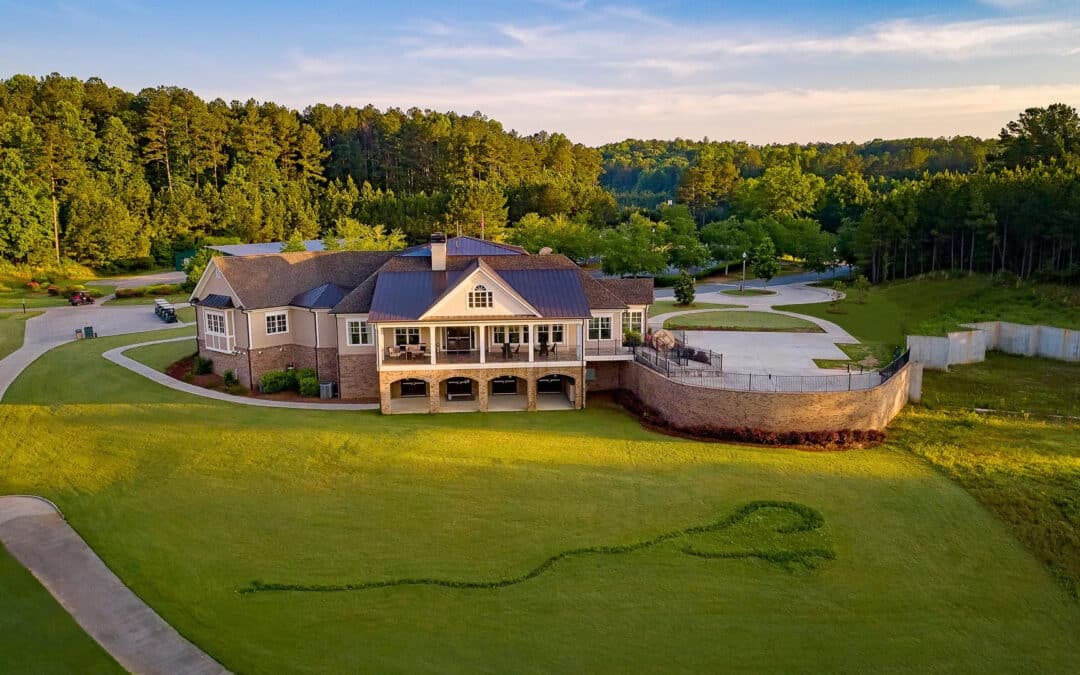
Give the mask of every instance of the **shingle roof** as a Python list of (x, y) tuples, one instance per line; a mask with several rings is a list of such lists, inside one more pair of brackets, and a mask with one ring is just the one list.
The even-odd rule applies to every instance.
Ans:
[(396, 253), (392, 252), (366, 252), (345, 251), (341, 252), (308, 252), (236, 257), (224, 256), (213, 258), (214, 263), (235, 292), (240, 303), (246, 309), (286, 306), (299, 295), (318, 286), (329, 283), (345, 288), (356, 288)]
[(595, 279), (584, 270), (579, 269), (578, 273), (581, 280), (581, 285), (591, 309), (627, 309), (627, 304), (607, 287)]
[(650, 278), (639, 278), (617, 279), (604, 278), (596, 280), (626, 304), (641, 305), (647, 305), (654, 303), (654, 280)]

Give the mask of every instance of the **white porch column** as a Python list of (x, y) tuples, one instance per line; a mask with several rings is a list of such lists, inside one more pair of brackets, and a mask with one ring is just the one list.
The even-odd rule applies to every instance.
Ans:
[[(377, 364), (380, 368), (383, 363), (384, 351), (382, 345), (383, 344), (382, 335), (383, 328), (382, 328), (376, 324), (368, 324), (372, 332), (374, 345), (376, 350), (377, 358)], [(340, 336), (340, 325), (339, 323), (338, 332)], [(346, 329), (346, 342), (348, 338)], [(347, 330), (347, 322), (345, 327)], [(338, 320), (340, 323), (341, 319)]]
[(584, 329), (585, 323), (583, 321), (578, 323), (576, 327), (577, 337), (577, 357), (579, 361), (584, 361), (584, 339), (585, 333)]
[(528, 345), (528, 359), (531, 364), (534, 360), (534, 352), (533, 345), (535, 337), (535, 324), (530, 324), (528, 327), (529, 336)]
[(479, 362), (482, 364), (486, 363), (486, 337), (487, 327), (483, 325), (478, 327), (479, 335), (479, 340), (478, 344), (479, 350)]
[(437, 343), (436, 345), (436, 326), (432, 325), (429, 329), (429, 334), (430, 364), (435, 366), (436, 362)]

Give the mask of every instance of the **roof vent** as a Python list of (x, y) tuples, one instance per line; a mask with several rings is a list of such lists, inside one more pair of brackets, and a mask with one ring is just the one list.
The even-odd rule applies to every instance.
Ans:
[(547, 247), (545, 246), (539, 250), (539, 255), (549, 255), (553, 253), (553, 249), (551, 247)]

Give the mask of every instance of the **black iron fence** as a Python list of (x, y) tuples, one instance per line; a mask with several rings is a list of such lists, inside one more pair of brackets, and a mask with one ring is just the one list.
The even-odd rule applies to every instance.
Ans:
[(677, 381), (698, 386), (721, 389), (763, 392), (835, 392), (870, 389), (881, 385), (897, 373), (910, 360), (910, 352), (905, 352), (881, 370), (817, 375), (784, 375), (730, 372), (722, 370), (722, 356), (707, 350), (695, 350), (695, 354), (705, 351), (709, 360), (707, 366), (704, 360), (691, 362), (686, 351), (687, 347), (678, 345), (671, 350), (658, 350), (645, 346), (638, 348), (635, 352), (635, 361)]

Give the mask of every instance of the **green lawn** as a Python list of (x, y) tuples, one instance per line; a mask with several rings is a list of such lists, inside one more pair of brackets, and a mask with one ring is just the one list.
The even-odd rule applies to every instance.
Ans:
[(156, 299), (160, 298), (172, 303), (184, 303), (188, 301), (191, 293), (180, 293), (178, 294), (172, 294), (161, 296), (150, 296), (123, 298), (114, 298), (104, 303), (111, 305), (154, 305)]
[[(40, 358), (10, 389), (0, 414), (9, 441), (0, 445), (0, 493), (38, 493), (55, 500), (79, 531), (117, 574), (180, 631), (236, 672), (449, 671), (1021, 671), (1070, 672), (1080, 658), (1080, 607), (1000, 521), (960, 487), (907, 451), (923, 435), (914, 420), (948, 413), (910, 411), (889, 446), (840, 454), (693, 442), (649, 433), (621, 410), (599, 407), (583, 411), (383, 417), (373, 413), (278, 410), (221, 403), (166, 389), (94, 356), (114, 345), (192, 332), (188, 329), (70, 343)], [(537, 577), (495, 590), (402, 586), (347, 592), (239, 592), (256, 582), (304, 586), (360, 584), (405, 578), (475, 581), (517, 578), (561, 551), (632, 544), (727, 518), (745, 504), (763, 500), (793, 502), (821, 514), (824, 522), (806, 531), (782, 532), (803, 521), (791, 511), (771, 510), (725, 527), (697, 531), (629, 552), (568, 556)], [(133, 356), (158, 365), (191, 352), (191, 342), (132, 351)], [(983, 442), (979, 418), (941, 437), (951, 447)], [(1032, 449), (1062, 441), (1062, 426), (1032, 427), (1026, 445)], [(830, 553), (798, 565), (789, 553), (814, 549)], [(46, 630), (43, 620), (29, 618), (23, 630)]]
[(951, 367), (949, 372), (925, 371), (923, 404), (930, 408), (941, 409), (960, 409), (987, 408), (995, 410), (1029, 413), (1037, 415), (1060, 415), (1080, 418), (1080, 363), (1071, 363), (988, 352), (984, 362)]
[(743, 311), (716, 311), (682, 315), (670, 318), (664, 322), (664, 328), (678, 330), (709, 330), (791, 332), (818, 333), (825, 332), (816, 324), (807, 320), (771, 312)]
[(777, 292), (769, 290), (752, 288), (745, 288), (743, 289), (735, 289), (722, 291), (723, 294), (733, 296), (741, 297), (764, 296), (775, 295)]
[(0, 360), (20, 348), (23, 344), (25, 331), (25, 320), (37, 316), (42, 312), (0, 312)]
[(79, 626), (26, 569), (19, 563), (0, 544), (0, 666), (0, 673), (124, 673), (123, 669), (94, 641)]
[(959, 324), (984, 320), (1004, 320), (1022, 323), (1040, 323), (1068, 328), (1080, 328), (1080, 291), (1062, 287), (1029, 285), (1018, 288), (1004, 288), (993, 285), (987, 276), (976, 276), (953, 279), (920, 279), (895, 282), (872, 288), (865, 305), (854, 301), (855, 293), (848, 287), (848, 298), (840, 302), (834, 312), (831, 303), (824, 303), (781, 306), (775, 308), (823, 318), (838, 324), (869, 347), (877, 359), (883, 363), (890, 360), (893, 349), (906, 343), (906, 335), (941, 335), (950, 330), (960, 330)]
[[(25, 302), (26, 308), (35, 308), (61, 306), (68, 304), (66, 297), (48, 295), (45, 285), (40, 286), (38, 290), (31, 290), (27, 285), (28, 279), (16, 276), (0, 275), (0, 308), (21, 308)], [(88, 278), (60, 278), (54, 279), (55, 284), (61, 288), (71, 285), (86, 285), (87, 281), (96, 280), (95, 276)], [(104, 296), (115, 292), (115, 286), (109, 285), (93, 285), (86, 288), (99, 292)]]
[(650, 316), (658, 316), (667, 313), (678, 311), (701, 309), (729, 309), (746, 307), (745, 305), (701, 302), (696, 302), (684, 305), (668, 300), (660, 300), (654, 302), (649, 308), (649, 312)]

